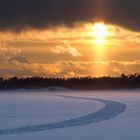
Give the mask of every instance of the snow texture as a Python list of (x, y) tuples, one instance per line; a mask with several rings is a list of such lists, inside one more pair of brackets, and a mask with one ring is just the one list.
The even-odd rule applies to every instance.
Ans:
[(16, 128), (12, 128), (0, 130), (0, 135), (14, 134), (25, 133), (41, 131), (49, 130), (54, 129), (59, 129), (78, 126), (84, 126), (89, 124), (96, 123), (113, 118), (117, 116), (125, 111), (127, 107), (126, 105), (120, 102), (115, 101), (92, 98), (78, 97), (71, 96), (57, 95), (53, 95), (62, 98), (69, 98), (75, 100), (73, 99), (85, 100), (96, 101), (101, 102), (106, 105), (101, 109), (96, 112), (90, 113), (83, 116), (82, 116), (75, 118), (70, 119), (58, 122), (45, 124), (37, 125), (30, 125), (23, 127)]

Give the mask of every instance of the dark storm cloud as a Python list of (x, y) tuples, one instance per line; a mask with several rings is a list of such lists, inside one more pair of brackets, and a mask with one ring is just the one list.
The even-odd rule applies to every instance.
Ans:
[(70, 26), (74, 25), (74, 23), (81, 22), (93, 21), (97, 19), (102, 19), (106, 21), (107, 22), (120, 25), (134, 30), (140, 30), (140, 9), (139, 11), (140, 4), (140, 0), (0, 0), (0, 29), (3, 30), (14, 30), (16, 31), (24, 29), (28, 27), (34, 27), (32, 28), (42, 29), (47, 27), (50, 26), (65, 25)]

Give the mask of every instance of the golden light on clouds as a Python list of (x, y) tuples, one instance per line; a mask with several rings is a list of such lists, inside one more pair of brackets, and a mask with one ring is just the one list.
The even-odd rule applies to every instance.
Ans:
[[(106, 60), (108, 58), (105, 58), (106, 45), (107, 39), (108, 34), (109, 34), (107, 25), (104, 25), (106, 24), (102, 22), (98, 22), (94, 24), (92, 28), (92, 35), (94, 38), (93, 37), (94, 41), (94, 60), (96, 60), (96, 62), (101, 62)], [(96, 65), (93, 70), (93, 74), (97, 75), (98, 76), (104, 75), (106, 71), (106, 70), (101, 63), (96, 63)]]
[(106, 25), (104, 23), (100, 22), (101, 23), (95, 23), (93, 26), (93, 35), (95, 38), (95, 43), (98, 45), (104, 45), (105, 43), (106, 38), (108, 34), (108, 30)]
[[(140, 66), (140, 61), (138, 61), (135, 65), (134, 61), (140, 60), (140, 55), (139, 56), (140, 48), (140, 33), (125, 29), (121, 27), (115, 25), (111, 25), (103, 22), (96, 22), (95, 24), (91, 23), (86, 23), (82, 25), (78, 25), (72, 28), (64, 27), (59, 27), (55, 29), (50, 29), (38, 30), (32, 29), (25, 31), (17, 33), (9, 32), (0, 32), (0, 59), (1, 57), (0, 66), (0, 75), (5, 77), (9, 76), (30, 76), (34, 75), (38, 76), (59, 77), (71, 77), (75, 74), (77, 76), (90, 76), (119, 75), (124, 72), (129, 73), (135, 72), (139, 72)], [(126, 66), (125, 62), (131, 62), (133, 63)], [(120, 61), (124, 61), (123, 65)], [(63, 61), (65, 63), (59, 63)], [(124, 68), (127, 67), (127, 69)]]

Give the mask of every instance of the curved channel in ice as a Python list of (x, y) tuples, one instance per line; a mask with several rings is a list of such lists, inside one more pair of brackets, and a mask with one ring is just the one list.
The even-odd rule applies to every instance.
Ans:
[(80, 117), (74, 118), (67, 120), (59, 122), (46, 124), (38, 125), (34, 125), (28, 126), (17, 128), (10, 129), (0, 130), (0, 135), (12, 134), (23, 133), (35, 132), (40, 131), (44, 131), (54, 129), (66, 128), (71, 127), (81, 126), (99, 122), (113, 118), (122, 113), (125, 111), (127, 106), (124, 104), (119, 102), (107, 100), (98, 99), (90, 98), (78, 97), (70, 96), (56, 95), (62, 98), (67, 98), (83, 100), (88, 100), (97, 101), (101, 102), (105, 104), (105, 107), (97, 111), (98, 112), (90, 113), (88, 114)]

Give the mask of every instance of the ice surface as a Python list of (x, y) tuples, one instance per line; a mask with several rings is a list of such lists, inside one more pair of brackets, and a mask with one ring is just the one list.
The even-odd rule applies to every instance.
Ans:
[[(28, 133), (8, 135), (1, 135), (0, 140), (22, 140), (26, 139), (35, 140), (41, 139), (54, 140), (94, 140), (92, 139), (99, 140), (133, 140), (139, 140), (140, 136), (139, 129), (140, 131), (140, 109), (139, 111), (140, 103), (140, 95), (139, 90), (130, 91), (124, 90), (119, 91), (74, 91), (58, 91), (45, 92), (33, 91), (29, 92), (24, 91), (12, 92), (0, 92), (0, 130), (6, 130), (4, 129), (12, 130), (26, 126), (35, 126), (47, 124), (65, 125), (61, 123), (70, 120), (77, 119), (81, 117), (80, 125), (74, 125), (69, 128), (67, 126), (60, 129), (53, 129), (48, 131), (44, 131)], [(107, 117), (106, 120), (99, 123), (93, 123), (93, 120), (91, 118), (82, 118), (82, 116), (89, 117), (89, 115), (94, 115), (108, 106), (109, 105), (105, 103), (109, 103), (110, 110), (107, 109), (105, 113), (107, 116), (104, 116), (104, 110), (102, 115), (100, 114), (102, 118)], [(92, 124), (91, 122), (87, 126), (87, 120), (92, 120)], [(118, 112), (114, 116), (114, 112)], [(94, 99), (100, 99), (98, 100), (92, 100)], [(112, 116), (108, 118), (108, 115)], [(95, 116), (91, 116), (95, 119)], [(66, 123), (71, 123), (70, 121)], [(126, 109), (127, 104), (127, 111)]]

